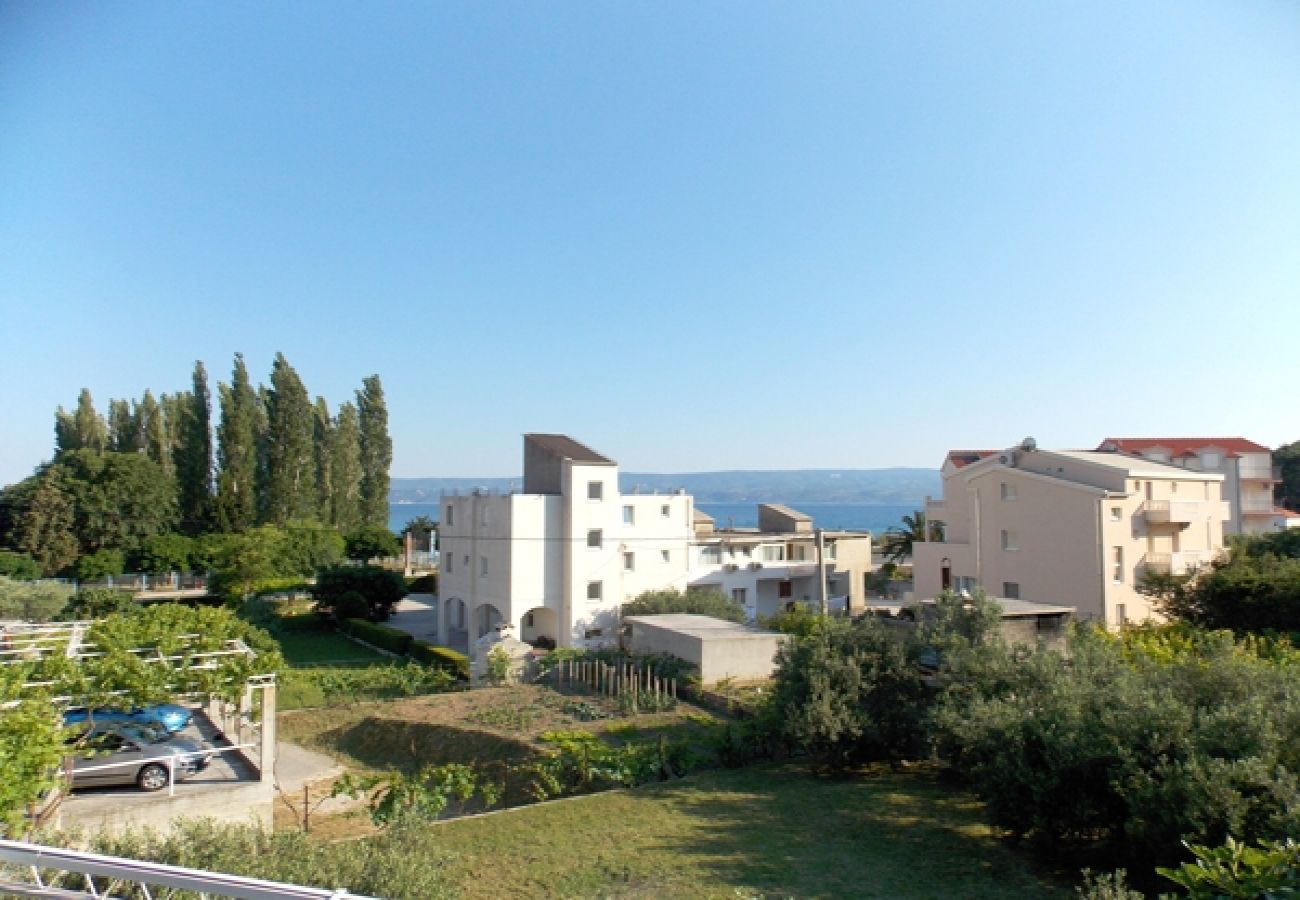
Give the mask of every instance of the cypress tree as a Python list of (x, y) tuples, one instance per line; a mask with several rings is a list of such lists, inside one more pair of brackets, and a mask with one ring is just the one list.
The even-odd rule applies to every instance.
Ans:
[(360, 433), (361, 471), (360, 494), (362, 523), (386, 528), (389, 516), (389, 496), (392, 443), (388, 431), (388, 415), (380, 378), (377, 374), (363, 379), (363, 389), (357, 392)]
[(95, 409), (91, 393), (88, 388), (83, 388), (79, 394), (77, 406), (73, 414), (69, 414), (60, 406), (56, 411), (56, 448), (55, 455), (77, 449), (92, 449), (102, 451), (108, 448), (108, 429), (104, 420)]
[(129, 404), (127, 400), (110, 400), (108, 417), (109, 449), (115, 452), (137, 452), (142, 449), (138, 439), (136, 423)]
[(361, 477), (361, 461), (359, 419), (356, 407), (350, 403), (345, 403), (340, 406), (333, 430), (331, 445), (331, 468), (332, 486), (330, 522), (345, 534), (355, 530), (361, 523), (360, 491)]
[(217, 430), (219, 468), (216, 504), (218, 526), (224, 532), (242, 531), (256, 524), (258, 507), (256, 493), (258, 459), (256, 426), (260, 401), (251, 384), (242, 354), (236, 354), (231, 385), (219, 384), (221, 417)]
[(278, 353), (274, 361), (267, 401), (267, 476), (266, 517), (269, 522), (282, 525), (291, 521), (310, 517), (316, 505), (315, 465), (312, 445), (314, 412), (303, 383), (283, 355)]
[(167, 476), (173, 475), (173, 462), (167, 430), (164, 420), (164, 409), (154, 398), (150, 390), (146, 389), (142, 398), (135, 410), (135, 418), (137, 433), (137, 440), (147, 456), (159, 465)]
[(322, 397), (318, 397), (315, 404), (313, 420), (313, 449), (317, 487), (316, 518), (323, 523), (332, 524), (332, 495), (333, 491), (332, 460), (333, 424), (329, 414), (327, 401)]
[(209, 530), (213, 522), (211, 404), (205, 367), (199, 360), (194, 367), (192, 392), (178, 395), (176, 405), (177, 414), (175, 459), (180, 519), (186, 531), (197, 534)]

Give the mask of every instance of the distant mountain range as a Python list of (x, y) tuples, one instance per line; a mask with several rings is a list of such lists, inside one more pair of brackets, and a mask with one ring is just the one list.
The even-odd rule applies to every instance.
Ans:
[[(685, 490), (702, 503), (779, 502), (788, 504), (819, 503), (888, 505), (920, 504), (925, 496), (936, 496), (941, 492), (939, 470), (920, 468), (889, 468), (885, 469), (837, 469), (728, 471), (672, 474), (621, 473), (620, 490), (625, 493)], [(466, 492), (478, 489), (505, 491), (522, 488), (522, 477), (445, 477), (395, 478), (391, 480), (390, 501), (394, 503), (433, 503), (442, 492)]]

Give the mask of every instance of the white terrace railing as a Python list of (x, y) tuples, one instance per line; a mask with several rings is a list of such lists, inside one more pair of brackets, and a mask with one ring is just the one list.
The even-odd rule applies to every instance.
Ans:
[(142, 897), (146, 900), (167, 900), (187, 892), (203, 898), (239, 898), (243, 900), (376, 900), (341, 889), (334, 890), (302, 886), (9, 840), (0, 840), (0, 895), (67, 900), (120, 900)]

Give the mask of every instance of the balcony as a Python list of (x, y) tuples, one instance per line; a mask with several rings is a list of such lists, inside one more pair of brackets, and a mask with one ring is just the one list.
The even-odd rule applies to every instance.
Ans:
[(1274, 505), (1271, 498), (1263, 499), (1247, 497), (1242, 500), (1240, 506), (1240, 510), (1243, 515), (1268, 516), (1274, 515)]
[(1241, 465), (1238, 471), (1240, 480), (1247, 481), (1261, 481), (1271, 484), (1281, 482), (1281, 466), (1257, 465)]
[(1143, 508), (1148, 524), (1166, 524), (1187, 525), (1196, 520), (1202, 514), (1202, 503), (1198, 501), (1160, 500), (1146, 501)]
[(1140, 562), (1146, 571), (1161, 574), (1186, 574), (1190, 569), (1208, 565), (1215, 558), (1211, 551), (1181, 551), (1170, 553), (1146, 553)]

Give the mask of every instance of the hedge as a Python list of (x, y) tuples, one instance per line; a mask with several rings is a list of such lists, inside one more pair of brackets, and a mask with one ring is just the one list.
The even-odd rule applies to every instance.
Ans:
[(469, 658), (465, 655), (445, 647), (437, 646), (424, 641), (417, 640), (412, 643), (408, 652), (411, 658), (428, 665), (440, 667), (464, 679), (469, 679)]
[(404, 631), (388, 626), (373, 623), (363, 619), (345, 619), (341, 626), (345, 632), (373, 646), (400, 656), (407, 655), (414, 640), (412, 635)]

